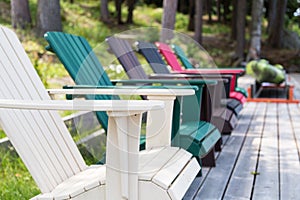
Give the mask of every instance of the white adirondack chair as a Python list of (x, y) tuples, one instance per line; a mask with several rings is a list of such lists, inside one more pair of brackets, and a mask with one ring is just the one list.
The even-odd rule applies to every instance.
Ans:
[[(191, 154), (181, 149), (174, 147), (170, 147), (170, 133), (172, 110), (172, 99), (179, 93), (186, 95), (193, 94), (191, 90), (155, 90), (149, 91), (136, 89), (133, 93), (141, 95), (150, 94), (152, 99), (163, 99), (166, 104), (166, 110), (160, 110), (164, 104), (160, 101), (95, 101), (87, 100), (67, 101), (51, 100), (17, 37), (14, 32), (0, 25), (0, 120), (3, 128), (40, 189), (42, 193), (32, 199), (109, 199), (113, 200), (120, 199), (181, 199), (200, 168), (196, 160), (191, 158)], [(109, 116), (109, 123), (107, 145), (107, 165), (87, 166), (84, 161), (64, 124), (56, 110), (75, 110), (107, 111)], [(152, 137), (148, 137), (148, 149), (142, 152), (138, 151), (141, 120), (141, 113), (150, 109), (149, 117), (155, 122), (148, 125), (148, 132)], [(103, 90), (99, 89), (85, 92), (89, 93), (105, 94), (110, 93), (127, 93), (133, 90)], [(71, 90), (70, 93), (82, 93), (82, 91)]]

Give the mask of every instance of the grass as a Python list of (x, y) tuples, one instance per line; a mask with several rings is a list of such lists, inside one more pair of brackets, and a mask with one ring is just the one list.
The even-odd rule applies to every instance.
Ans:
[(39, 189), (34, 182), (30, 174), (26, 168), (22, 161), (13, 150), (12, 147), (6, 150), (0, 148), (0, 186), (0, 199), (6, 200), (23, 199), (28, 199), (40, 193)]
[(3, 130), (0, 130), (0, 139), (6, 137), (6, 135)]

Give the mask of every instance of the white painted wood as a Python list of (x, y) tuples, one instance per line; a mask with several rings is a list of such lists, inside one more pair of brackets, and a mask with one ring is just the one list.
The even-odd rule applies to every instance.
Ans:
[[(76, 162), (71, 152), (77, 152), (70, 149), (69, 147), (61, 151), (65, 146), (64, 139), (68, 139), (68, 137), (60, 139), (60, 131), (55, 131), (57, 141), (55, 141), (50, 129), (45, 123), (45, 121), (53, 121), (46, 112), (46, 115), (36, 111), (27, 112), (13, 111), (1, 119), (4, 124), (9, 124), (8, 120), (14, 122), (20, 127), (6, 126), (6, 130), (11, 140), (24, 140), (23, 145), (18, 145), (16, 149), (23, 155), (23, 160), (32, 169), (33, 177), (41, 181), (39, 185), (42, 191), (48, 191), (65, 177), (70, 175), (80, 167), (85, 168), (84, 160), (80, 157)], [(21, 46), (19, 53), (19, 49), (13, 49), (20, 44), (17, 38), (10, 38), (11, 34), (16, 35), (7, 29), (1, 28), (0, 32), (1, 76), (1, 98), (29, 99), (33, 98), (42, 99), (48, 99), (46, 93), (37, 94), (36, 86), (38, 89), (42, 81), (36, 83), (36, 85), (31, 84), (31, 80), (26, 74), (23, 69), (23, 64), (21, 58), (27, 55), (25, 53)], [(60, 162), (56, 159), (60, 159), (63, 155), (71, 158), (68, 160), (71, 164), (61, 165), (55, 165), (55, 163), (59, 163), (64, 164), (64, 159)], [(36, 129), (34, 126), (35, 121), (41, 128)], [(31, 157), (37, 160), (37, 162), (29, 163), (32, 159), (28, 157)], [(40, 173), (44, 175), (44, 177), (37, 177), (36, 173)], [(33, 155), (29, 156), (28, 150), (32, 150)], [(53, 129), (60, 125), (64, 126), (63, 122), (59, 123)], [(73, 140), (69, 135), (69, 141)], [(51, 156), (51, 154), (55, 154), (58, 156)], [(40, 129), (44, 131), (40, 134)], [(48, 164), (43, 164), (44, 160)], [(22, 83), (20, 80), (27, 81)], [(19, 132), (12, 132), (13, 130)], [(26, 62), (26, 57), (25, 58), (24, 62)], [(28, 66), (33, 68), (32, 65)], [(33, 141), (35, 145), (32, 144)]]
[(92, 199), (96, 200), (97, 199), (102, 200), (106, 199), (105, 194), (105, 187), (95, 187), (97, 188), (92, 188), (92, 189), (88, 191), (90, 192), (86, 192), (80, 195), (76, 196), (73, 198), (71, 199), (74, 200), (83, 200)]
[[(162, 100), (165, 104), (165, 110), (149, 111), (147, 117), (146, 138), (146, 149), (163, 146), (170, 146), (171, 144), (172, 118), (173, 120), (173, 109), (174, 101), (175, 97), (165, 97), (165, 98), (154, 96), (148, 96), (148, 99), (153, 100)], [(165, 134), (168, 133), (170, 134)]]
[(171, 186), (168, 191), (169, 194), (172, 199), (182, 199), (184, 195), (193, 181), (198, 172), (199, 172), (200, 168), (196, 159), (194, 157), (189, 163), (182, 171), (179, 175), (179, 177), (175, 180)]
[(120, 95), (141, 95), (162, 96), (183, 96), (192, 95), (195, 93), (193, 89), (180, 89), (180, 87), (177, 88), (179, 89), (175, 89), (169, 88), (171, 89), (161, 88), (162, 89), (154, 88), (142, 88), (138, 86), (123, 86), (118, 88), (116, 85), (116, 88), (104, 88), (106, 87), (99, 89), (49, 89), (47, 90), (49, 94), (71, 94), (78, 95), (95, 94), (99, 94)]
[[(139, 141), (141, 122), (141, 115), (131, 116), (131, 119), (127, 117), (120, 117), (112, 118), (109, 112), (109, 125), (110, 129), (108, 131), (107, 138), (107, 145), (106, 149), (107, 155), (106, 163), (107, 167), (106, 174), (106, 195), (107, 199), (138, 199), (138, 163)], [(128, 144), (128, 138), (130, 138), (130, 144)], [(130, 159), (130, 167), (128, 162)]]
[(19, 109), (36, 110), (69, 110), (92, 111), (117, 111), (115, 112), (124, 111), (128, 111), (128, 113), (132, 113), (135, 111), (139, 112), (149, 110), (156, 110), (164, 108), (164, 103), (160, 101), (136, 100), (24, 100), (4, 99), (0, 99), (0, 107), (3, 108)]
[[(170, 160), (171, 161), (168, 162), (172, 164), (166, 165), (152, 178), (153, 182), (161, 186), (165, 189), (168, 189), (169, 185), (170, 186), (177, 175), (181, 171), (184, 169), (186, 163), (191, 159), (192, 155), (189, 153), (183, 150), (181, 150), (177, 152), (176, 153)], [(200, 170), (196, 170), (194, 171), (198, 171)]]
[[(139, 174), (140, 181), (141, 180), (151, 180), (161, 168), (163, 166), (167, 163), (165, 162), (169, 160), (178, 152), (178, 148), (165, 148), (164, 150), (159, 152), (154, 156), (152, 160), (147, 161), (148, 164), (139, 167), (140, 176)], [(145, 163), (144, 161), (143, 163)]]
[(156, 199), (163, 200), (169, 200), (171, 199), (167, 192), (163, 189), (157, 185), (152, 183), (153, 182), (147, 181), (139, 181), (139, 199), (142, 200), (152, 200)]
[(277, 120), (277, 104), (273, 103), (267, 103), (267, 110), (264, 127), (262, 135), (262, 140), (259, 158), (257, 171), (260, 172), (260, 176), (256, 176), (255, 185), (253, 193), (253, 199), (278, 199), (279, 195), (279, 171), (278, 164), (279, 160), (278, 149), (278, 129), (277, 125), (278, 121)]

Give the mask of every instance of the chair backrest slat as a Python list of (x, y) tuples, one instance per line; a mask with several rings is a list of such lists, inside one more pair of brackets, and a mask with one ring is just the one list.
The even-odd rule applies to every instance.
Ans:
[(166, 64), (159, 53), (157, 47), (152, 43), (140, 41), (136, 43), (138, 50), (145, 58), (154, 72), (154, 73), (161, 74), (169, 74), (170, 72)]
[(121, 65), (122, 65), (130, 79), (148, 79), (148, 77), (137, 58), (131, 46), (127, 40), (121, 39), (114, 36), (113, 36), (106, 39), (107, 43), (108, 43), (110, 48), (119, 61)]
[(193, 65), (191, 63), (186, 55), (180, 46), (173, 44), (171, 46), (174, 51), (174, 52), (183, 65), (186, 69), (194, 69)]
[(158, 47), (159, 51), (164, 57), (166, 61), (171, 67), (174, 71), (180, 72), (184, 71), (183, 70), (180, 64), (177, 59), (172, 50), (167, 44), (160, 42), (155, 42), (155, 45)]
[[(42, 192), (48, 192), (64, 180), (73, 175), (86, 168), (85, 163), (72, 138), (65, 125), (59, 115), (56, 111), (48, 111), (10, 110), (1, 110), (0, 115), (1, 122), (4, 130), (32, 175)], [(42, 100), (49, 100), (50, 98), (45, 89), (39, 77), (31, 63), (15, 33), (7, 28), (0, 26), (0, 98), (5, 99), (19, 99)]]
[[(113, 85), (95, 54), (93, 50), (86, 40), (82, 37), (69, 34), (61, 32), (49, 32), (45, 34), (45, 38), (49, 44), (48, 48), (55, 53), (62, 63), (76, 84), (80, 85), (109, 86)], [(106, 112), (96, 112), (96, 115), (103, 128), (107, 131), (108, 117)], [(107, 100), (113, 98), (109, 95), (99, 95), (91, 96), (89, 95), (85, 98), (92, 99), (103, 100)], [(116, 99), (118, 97), (114, 97)]]

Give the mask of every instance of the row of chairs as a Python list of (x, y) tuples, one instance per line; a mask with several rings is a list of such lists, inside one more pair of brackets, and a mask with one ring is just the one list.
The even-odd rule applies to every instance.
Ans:
[[(88, 42), (84, 38), (65, 33), (49, 32), (44, 36), (50, 45), (46, 49), (54, 51), (78, 86), (68, 86), (64, 89), (48, 90), (48, 94), (14, 32), (1, 26), (0, 36), (1, 72), (1, 96), (0, 105), (1, 109), (0, 118), (4, 130), (32, 175), (42, 193), (33, 199), (149, 199), (181, 199), (189, 187), (196, 175), (201, 175), (201, 166), (215, 166), (214, 150), (221, 150), (221, 132), (228, 133), (234, 128), (233, 122), (227, 113), (235, 117), (238, 113), (238, 109), (233, 109), (229, 113), (230, 106), (223, 98), (220, 91), (221, 85), (229, 84), (232, 79), (230, 74), (218, 79), (214, 76), (188, 75), (183, 75), (161, 79), (156, 76), (148, 76), (139, 69), (140, 64), (127, 40), (111, 37), (106, 40), (111, 49), (127, 72), (129, 76), (140, 76), (130, 80), (121, 80), (117, 83), (110, 80)], [(97, 118), (107, 133), (106, 164), (87, 166), (65, 126), (55, 110), (59, 109), (70, 110), (87, 110), (96, 111)], [(76, 95), (84, 94), (88, 100), (73, 100), (63, 101), (50, 99), (49, 94), (59, 93)], [(142, 114), (147, 110), (146, 136), (142, 138), (140, 134)], [(135, 95), (141, 95), (142, 99), (148, 99), (151, 101), (139, 100), (120, 100), (119, 96), (124, 94)], [(229, 124), (227, 129), (220, 125)], [(132, 68), (126, 70), (126, 66)]]

